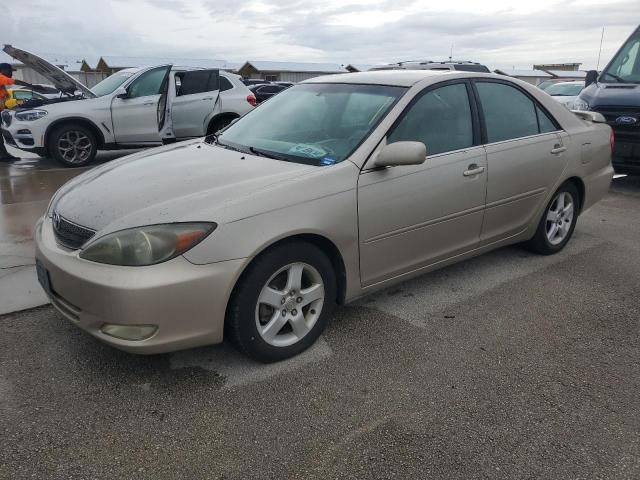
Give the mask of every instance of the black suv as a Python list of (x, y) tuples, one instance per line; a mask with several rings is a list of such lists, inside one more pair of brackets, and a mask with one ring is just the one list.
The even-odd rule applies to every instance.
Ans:
[(640, 27), (638, 27), (616, 54), (600, 75), (594, 70), (587, 73), (586, 86), (574, 103), (574, 110), (589, 110), (601, 113), (612, 128), (615, 136), (614, 152), (612, 162), (616, 172), (634, 175), (640, 175)]

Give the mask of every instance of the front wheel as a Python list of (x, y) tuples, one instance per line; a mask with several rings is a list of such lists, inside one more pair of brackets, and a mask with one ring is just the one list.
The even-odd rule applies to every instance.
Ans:
[(552, 199), (547, 206), (538, 226), (535, 236), (525, 245), (531, 250), (539, 254), (548, 255), (556, 253), (563, 249), (571, 238), (577, 221), (579, 204), (579, 194), (575, 186), (571, 183), (566, 183), (557, 190)]
[(97, 153), (97, 141), (93, 132), (88, 128), (83, 125), (70, 123), (55, 128), (49, 136), (48, 145), (48, 150), (55, 159), (64, 165), (70, 167), (81, 167), (90, 163), (95, 157)]
[(234, 292), (228, 310), (225, 329), (228, 337), (240, 351), (260, 361), (271, 362), (286, 359), (303, 351), (313, 344), (325, 328), (335, 304), (336, 292), (336, 281), (331, 262), (325, 254), (315, 245), (300, 242), (280, 245), (258, 257), (243, 276)]

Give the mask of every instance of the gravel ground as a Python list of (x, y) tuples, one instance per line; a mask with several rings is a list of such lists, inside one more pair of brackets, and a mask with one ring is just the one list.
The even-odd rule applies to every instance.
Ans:
[(151, 357), (137, 357), (106, 347), (73, 327), (46, 307), (0, 317), (0, 479), (121, 479), (448, 478), (636, 479), (640, 477), (640, 297), (640, 180), (618, 178), (609, 196), (581, 217), (572, 242), (561, 254), (542, 258), (512, 246), (408, 282), (338, 310), (327, 332), (311, 350), (292, 360), (269, 366), (253, 364), (225, 345)]

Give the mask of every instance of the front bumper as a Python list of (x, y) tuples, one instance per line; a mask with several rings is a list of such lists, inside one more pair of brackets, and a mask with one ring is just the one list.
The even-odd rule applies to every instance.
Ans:
[(37, 121), (33, 122), (23, 122), (17, 121), (13, 118), (9, 125), (4, 121), (2, 122), (1, 131), (4, 142), (16, 148), (28, 151), (40, 151), (45, 148), (44, 141), (44, 132)]
[[(181, 256), (161, 264), (145, 267), (123, 267), (94, 263), (79, 258), (78, 251), (70, 251), (56, 245), (51, 220), (45, 217), (36, 225), (36, 257), (47, 270), (51, 286), (50, 299), (54, 307), (65, 317), (79, 327), (107, 344), (132, 353), (153, 354), (218, 343), (222, 341), (226, 307), (233, 287), (245, 263), (245, 259), (233, 260), (205, 265), (194, 265)], [(124, 325), (154, 325), (159, 328), (151, 338), (137, 341), (119, 339), (102, 333), (101, 328), (106, 323)]]

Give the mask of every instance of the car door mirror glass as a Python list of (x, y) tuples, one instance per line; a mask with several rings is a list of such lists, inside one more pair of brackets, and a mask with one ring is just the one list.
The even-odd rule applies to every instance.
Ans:
[(408, 165), (418, 165), (425, 162), (427, 151), (425, 144), (421, 142), (409, 141), (400, 141), (384, 146), (375, 158), (374, 165), (380, 167)]

